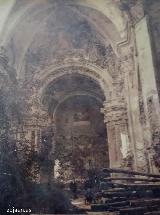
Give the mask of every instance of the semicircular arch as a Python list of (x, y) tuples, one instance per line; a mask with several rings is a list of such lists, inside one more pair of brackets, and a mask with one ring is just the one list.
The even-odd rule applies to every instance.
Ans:
[(103, 92), (104, 95), (106, 99), (110, 97), (110, 93), (113, 89), (112, 84), (112, 77), (106, 71), (104, 76), (104, 71), (99, 68), (99, 67), (87, 64), (87, 65), (76, 63), (77, 64), (69, 63), (65, 64), (67, 65), (56, 65), (58, 66), (48, 68), (48, 70), (40, 72), (40, 73), (35, 75), (34, 79), (37, 80), (39, 80), (42, 84), (41, 88), (39, 90), (39, 97), (42, 98), (45, 92), (45, 90), (50, 83), (57, 80), (65, 75), (79, 74), (90, 78), (97, 82)]
[(55, 108), (53, 112), (53, 118), (55, 116), (58, 109), (64, 102), (73, 97), (78, 96), (87, 96), (91, 97), (95, 99), (100, 103), (103, 104), (103, 103), (102, 99), (101, 99), (95, 95), (85, 92), (76, 92), (69, 94), (62, 98), (58, 103)]

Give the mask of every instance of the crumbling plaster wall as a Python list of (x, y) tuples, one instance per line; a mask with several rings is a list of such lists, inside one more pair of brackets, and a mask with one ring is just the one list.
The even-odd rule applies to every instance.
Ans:
[[(155, 166), (155, 157), (157, 153), (157, 150), (155, 146), (159, 142), (158, 138), (159, 134), (159, 103), (158, 90), (156, 82), (156, 78), (155, 55), (155, 50), (152, 43), (152, 34), (150, 28), (148, 16), (149, 14), (146, 10), (146, 4), (142, 5), (138, 5), (138, 7), (131, 7), (130, 14), (131, 20), (132, 38), (131, 40), (132, 52), (130, 52), (133, 59), (129, 61), (124, 61), (123, 66), (124, 70), (128, 69), (128, 72), (126, 76), (126, 91), (128, 95), (128, 110), (129, 124), (131, 139), (135, 159), (136, 168), (142, 171), (158, 172), (158, 170)], [(153, 0), (150, 4), (154, 3)]]
[(137, 48), (138, 54), (139, 70), (142, 87), (142, 91), (144, 103), (144, 109), (146, 117), (146, 122), (144, 134), (145, 142), (146, 146), (148, 149), (154, 147), (154, 138), (155, 132), (157, 132), (159, 128), (160, 122), (160, 117), (159, 100), (157, 87), (156, 82), (155, 73), (154, 62), (153, 58), (151, 42), (147, 23), (147, 17), (144, 17), (136, 26), (136, 34)]
[(132, 143), (130, 144), (134, 157), (134, 168), (141, 171), (147, 171), (156, 172), (159, 170), (155, 168), (155, 163), (154, 159), (155, 153), (154, 143), (157, 139), (159, 127), (159, 107), (157, 86), (156, 85), (153, 48), (151, 44), (149, 26), (148, 20), (144, 10), (144, 6), (141, 1), (136, 1), (135, 0), (136, 4), (131, 5), (130, 9), (125, 4), (125, 8), (130, 18), (129, 27), (130, 25), (130, 39), (128, 45), (124, 44), (120, 46), (122, 51), (121, 58), (125, 81), (125, 89), (127, 105), (127, 113), (129, 125), (129, 141)]
[[(159, 157), (160, 149), (159, 151), (160, 145), (160, 103), (159, 105), (160, 97), (160, 77), (159, 68), (160, 70), (159, 63), (159, 54), (160, 52), (159, 39), (160, 13), (160, 2), (158, 1), (153, 0), (152, 2), (150, 1), (146, 1), (145, 7), (146, 17), (145, 23), (141, 24), (141, 28), (143, 28), (143, 32), (145, 32), (144, 27), (147, 31), (146, 35), (148, 35), (148, 45), (147, 47), (145, 43), (146, 52), (145, 56), (142, 56), (143, 55), (143, 51), (141, 51), (142, 62), (145, 60), (144, 65), (142, 71), (142, 80), (144, 88), (144, 92), (146, 116), (147, 121), (148, 125), (148, 132), (150, 129), (150, 133), (151, 139), (150, 141), (151, 145), (150, 149), (151, 148), (150, 152), (152, 155), (152, 163), (155, 163), (152, 166), (156, 165), (156, 168), (153, 168), (153, 171), (159, 170), (160, 166)], [(143, 43), (142, 41), (141, 45), (142, 44), (141, 48), (142, 50)], [(149, 76), (148, 78), (146, 77)]]

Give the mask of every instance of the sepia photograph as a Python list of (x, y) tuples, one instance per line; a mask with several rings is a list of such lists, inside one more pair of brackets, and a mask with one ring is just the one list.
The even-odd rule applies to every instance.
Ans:
[(160, 215), (160, 0), (0, 0), (0, 215), (44, 215), (65, 214), (98, 215)]

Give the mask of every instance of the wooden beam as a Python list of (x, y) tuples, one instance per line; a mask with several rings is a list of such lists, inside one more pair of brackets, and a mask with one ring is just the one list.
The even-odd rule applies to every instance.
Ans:
[(128, 177), (110, 177), (108, 178), (104, 178), (105, 181), (110, 181), (115, 180), (113, 181), (118, 180), (122, 180), (135, 181), (139, 181), (154, 182), (160, 182), (160, 178), (151, 179), (147, 178), (142, 178)]
[(105, 168), (101, 171), (109, 173), (120, 173), (132, 175), (137, 175), (151, 177), (156, 178), (160, 178), (160, 175), (156, 174), (141, 173), (141, 172), (126, 170), (122, 169), (110, 168)]

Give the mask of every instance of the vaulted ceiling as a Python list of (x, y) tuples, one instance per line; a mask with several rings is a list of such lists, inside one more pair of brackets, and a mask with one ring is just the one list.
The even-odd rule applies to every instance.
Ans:
[(107, 58), (108, 50), (112, 50), (116, 52), (116, 44), (126, 39), (127, 35), (126, 27), (127, 23), (125, 15), (119, 8), (119, 0), (64, 0), (17, 0), (14, 5), (8, 17), (2, 36), (3, 40), (2, 43), (8, 51), (11, 63), (16, 70), (17, 76), (21, 78), (25, 76), (25, 74), (32, 74), (37, 70), (43, 70), (46, 65), (51, 65), (56, 59), (60, 60), (67, 55), (67, 58), (85, 58), (86, 60), (91, 59), (91, 61), (98, 63), (103, 67), (103, 62), (98, 62)]
[[(4, 48), (9, 59), (9, 63), (11, 67), (15, 68), (14, 72), (17, 79), (25, 83), (24, 88), (26, 87), (26, 82), (29, 90), (35, 91), (35, 81), (39, 75), (43, 91), (41, 99), (48, 109), (52, 113), (59, 104), (74, 94), (76, 95), (87, 95), (95, 98), (102, 102), (109, 93), (108, 87), (106, 88), (105, 97), (101, 89), (101, 85), (112, 85), (112, 77), (115, 70), (117, 59), (117, 44), (127, 40), (127, 15), (119, 8), (120, 0), (46, 0), (16, 0), (7, 18), (1, 37), (1, 44)], [(52, 79), (51, 74), (57, 64), (62, 69), (53, 71), (59, 74), (63, 72), (62, 77)], [(94, 71), (95, 80), (91, 78), (89, 73)], [(70, 67), (65, 67), (64, 64), (70, 64)], [(45, 85), (44, 77), (48, 80)], [(95, 82), (98, 78), (100, 83)], [(78, 71), (85, 70), (82, 72)]]

